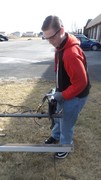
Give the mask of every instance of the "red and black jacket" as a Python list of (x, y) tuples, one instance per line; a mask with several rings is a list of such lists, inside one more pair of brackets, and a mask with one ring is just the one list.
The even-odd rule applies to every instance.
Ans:
[(79, 41), (73, 35), (67, 34), (65, 35), (67, 36), (66, 38), (62, 43), (59, 48), (56, 49), (55, 60), (56, 63), (55, 66), (57, 72), (57, 65), (58, 67), (58, 91), (62, 92), (64, 99), (71, 99), (75, 97), (77, 97), (81, 98), (87, 96), (89, 93), (90, 86), (88, 74), (87, 69), (87, 65), (86, 58), (84, 54), (79, 45)]

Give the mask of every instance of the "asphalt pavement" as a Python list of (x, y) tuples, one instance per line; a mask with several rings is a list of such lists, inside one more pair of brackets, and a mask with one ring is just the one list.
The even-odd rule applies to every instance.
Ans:
[[(54, 49), (46, 40), (38, 39), (34, 39), (30, 40), (10, 40), (7, 42), (0, 42), (0, 79), (3, 80), (9, 80), (13, 79), (14, 80), (40, 78), (42, 78), (48, 80), (54, 80), (55, 76), (54, 71)], [(97, 81), (101, 81), (101, 51), (85, 51), (85, 54), (87, 58), (88, 67), (88, 71), (90, 76), (91, 81), (93, 80)]]

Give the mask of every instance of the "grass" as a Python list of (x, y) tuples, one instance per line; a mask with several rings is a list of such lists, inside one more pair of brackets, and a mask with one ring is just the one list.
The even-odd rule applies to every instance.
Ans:
[[(89, 96), (88, 101), (85, 107), (80, 114), (75, 128), (74, 139), (74, 145), (75, 151), (63, 160), (55, 160), (53, 157), (53, 153), (4, 153), (0, 153), (0, 180), (100, 180), (101, 178), (101, 83), (93, 82), (92, 85), (91, 92)], [(36, 110), (38, 105), (45, 94), (47, 92), (54, 87), (54, 82), (50, 81), (43, 81), (41, 80), (37, 81), (13, 82), (4, 82), (0, 83), (0, 113), (9, 112), (11, 113), (16, 112), (20, 112), (30, 110), (26, 108), (21, 108), (22, 106), (26, 106), (33, 110), (34, 109)], [(0, 143), (42, 143), (44, 139), (48, 137), (51, 133), (50, 126), (50, 122), (46, 119), (36, 119), (36, 122), (32, 119), (20, 118), (0, 118), (0, 133), (4, 133), (7, 135), (0, 138)], [(6, 104), (12, 104), (12, 107)], [(46, 106), (43, 108), (46, 110)], [(13, 107), (18, 106), (20, 107)]]

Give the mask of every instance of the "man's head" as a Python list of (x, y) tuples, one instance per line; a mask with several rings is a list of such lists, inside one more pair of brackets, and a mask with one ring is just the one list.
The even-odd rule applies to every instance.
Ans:
[(51, 16), (46, 17), (44, 21), (41, 30), (42, 28), (43, 34), (46, 40), (47, 39), (54, 47), (58, 47), (61, 43), (65, 37), (64, 27), (62, 22), (60, 18), (59, 17), (50, 15)]

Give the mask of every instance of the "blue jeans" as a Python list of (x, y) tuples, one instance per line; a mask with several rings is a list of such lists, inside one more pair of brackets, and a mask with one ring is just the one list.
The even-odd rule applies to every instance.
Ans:
[(55, 118), (54, 120), (55, 124), (52, 130), (52, 137), (60, 141), (60, 144), (72, 144), (73, 142), (73, 137), (74, 127), (77, 120), (78, 115), (82, 109), (85, 104), (85, 103), (87, 99), (87, 97), (81, 98), (76, 97), (70, 100), (64, 100), (60, 102), (57, 103), (57, 112), (63, 110), (63, 117), (61, 118)]

